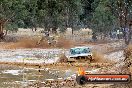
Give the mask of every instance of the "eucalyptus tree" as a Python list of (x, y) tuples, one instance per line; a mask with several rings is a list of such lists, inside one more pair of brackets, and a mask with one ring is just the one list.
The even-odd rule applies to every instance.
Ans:
[(116, 22), (114, 21), (116, 21), (116, 17), (111, 13), (111, 10), (106, 6), (109, 4), (109, 0), (95, 0), (93, 4), (92, 3), (94, 10), (92, 20), (93, 24), (93, 28), (96, 29), (94, 31), (106, 34), (106, 32), (107, 34), (109, 30), (110, 31), (113, 27)]
[(132, 33), (131, 23), (132, 19), (132, 1), (130, 0), (110, 0), (109, 5), (107, 5), (111, 10), (112, 12), (118, 19), (120, 27), (121, 29), (125, 28), (123, 29), (129, 29), (127, 31), (129, 32), (123, 31), (125, 40), (125, 43), (128, 45), (131, 39)]

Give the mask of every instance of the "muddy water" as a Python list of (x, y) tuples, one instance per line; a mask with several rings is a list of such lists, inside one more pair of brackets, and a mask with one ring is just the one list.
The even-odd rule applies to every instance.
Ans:
[(0, 50), (0, 61), (2, 61), (6, 62), (4, 61), (8, 62), (6, 61), (11, 62), (22, 62), (24, 61), (26, 63), (51, 63), (56, 62), (60, 55), (63, 51), (62, 49), (37, 49), (33, 48), (35, 49), (8, 49)]
[[(10, 65), (4, 65), (0, 64), (0, 88), (21, 88), (22, 86), (26, 86), (28, 84), (33, 83), (31, 82), (42, 81), (48, 79), (53, 79), (64, 78), (65, 76), (65, 71), (53, 69), (44, 68), (44, 69), (39, 68), (37, 69), (34, 68), (18, 67)], [(4, 50), (0, 50), (0, 62), (15, 62), (32, 63), (51, 63), (56, 62), (59, 56), (63, 51), (62, 49), (2, 49)]]
[(47, 80), (48, 79), (53, 79), (64, 78), (65, 74), (64, 74), (65, 72), (64, 71), (60, 71), (53, 69), (49, 69), (47, 68), (43, 69), (37, 68), (39, 69), (31, 68), (26, 68), (13, 66), (5, 65), (0, 65), (0, 88), (16, 88), (26, 86), (34, 82)]

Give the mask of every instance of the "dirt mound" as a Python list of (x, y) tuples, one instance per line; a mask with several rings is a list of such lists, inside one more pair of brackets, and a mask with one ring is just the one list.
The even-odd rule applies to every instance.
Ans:
[(1, 47), (0, 48), (5, 49), (13, 49), (26, 48), (48, 48), (49, 47), (48, 43), (44, 42), (38, 46), (36, 45), (37, 41), (37, 39), (32, 39), (24, 38), (22, 39), (17, 42), (12, 42), (0, 44)]
[(129, 45), (124, 51), (125, 60), (124, 60), (126, 64), (128, 67), (132, 67), (132, 45)]
[(67, 63), (68, 59), (65, 55), (66, 54), (61, 54), (61, 55), (57, 62), (60, 63)]
[(125, 57), (128, 58), (131, 56), (132, 56), (132, 45), (129, 45), (124, 51)]
[(17, 42), (17, 43), (12, 45), (11, 47), (15, 48), (19, 47), (20, 48), (31, 48), (35, 47), (35, 41), (34, 41), (30, 39), (21, 39), (21, 40)]
[(66, 40), (65, 38), (59, 38), (57, 43), (55, 43), (57, 44), (53, 46), (49, 45), (47, 41), (43, 41), (38, 45), (37, 43), (39, 39), (35, 37), (29, 38), (31, 37), (24, 37), (22, 38), (16, 42), (5, 42), (0, 44), (0, 49), (11, 49), (26, 48), (69, 48), (73, 46), (74, 46), (75, 43), (74, 42), (70, 40)]

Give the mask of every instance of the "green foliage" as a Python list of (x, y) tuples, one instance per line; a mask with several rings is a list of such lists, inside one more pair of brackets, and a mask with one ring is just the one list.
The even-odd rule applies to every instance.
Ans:
[(15, 29), (17, 31), (18, 30), (18, 26), (14, 23), (13, 23), (6, 24), (6, 28), (5, 26), (6, 30), (14, 31)]
[(42, 26), (43, 26), (47, 28), (60, 27), (58, 28), (64, 29), (66, 27), (70, 27), (74, 28), (72, 27), (77, 24), (77, 22), (79, 19), (79, 15), (83, 13), (82, 12), (81, 0), (52, 0), (41, 2), (41, 0), (38, 0), (38, 10), (37, 19), (41, 27)]
[(98, 4), (99, 5), (95, 8), (95, 12), (93, 14), (93, 19), (92, 17), (93, 25), (95, 24), (94, 29), (96, 30), (94, 31), (101, 32), (107, 32), (112, 29), (113, 25), (114, 23), (115, 25), (116, 18), (111, 12), (111, 10), (106, 6), (109, 4), (109, 0), (100, 0), (98, 3), (96, 2), (97, 3), (93, 2), (95, 3), (92, 5), (97, 6), (95, 5), (94, 4)]
[[(120, 1), (127, 4), (122, 4), (129, 9), (128, 10), (128, 19), (132, 18), (132, 1), (130, 0), (0, 0), (0, 20), (7, 20), (9, 21), (5, 24), (9, 24), (10, 26), (14, 24), (18, 26), (19, 27), (26, 27), (30, 28), (43, 27), (48, 30), (51, 28), (58, 28), (58, 27), (63, 30), (65, 30), (65, 28), (70, 27), (74, 29), (76, 29), (80, 27), (84, 27), (86, 24), (86, 27), (89, 27), (93, 29), (98, 32), (103, 32), (103, 33), (110, 30), (114, 27), (119, 25), (119, 12), (121, 15), (119, 8), (119, 4), (118, 2)], [(12, 26), (11, 29), (13, 28)]]
[(4, 22), (5, 21), (7, 22), (3, 23), (6, 28), (4, 29), (11, 30), (19, 28), (18, 27), (18, 21), (21, 20), (26, 19), (29, 13), (28, 12), (24, 4), (24, 1), (20, 0), (2, 0), (0, 3), (0, 20)]

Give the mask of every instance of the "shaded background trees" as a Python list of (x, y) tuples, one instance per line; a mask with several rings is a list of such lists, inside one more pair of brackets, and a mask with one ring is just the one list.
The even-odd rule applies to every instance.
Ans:
[[(86, 27), (93, 29), (94, 32), (102, 33), (105, 34), (116, 28), (121, 28), (119, 29), (125, 28), (129, 28), (130, 30), (129, 23), (131, 22), (132, 18), (132, 1), (130, 0), (0, 0), (0, 33), (3, 33), (3, 29), (6, 30), (15, 30), (20, 27), (27, 28), (29, 28), (37, 30), (37, 27), (41, 27), (49, 31), (51, 27), (55, 32), (58, 27), (61, 31), (65, 31), (65, 29), (69, 27), (75, 30)], [(131, 37), (131, 33), (129, 29), (129, 37)], [(127, 40), (129, 39), (124, 39)]]

